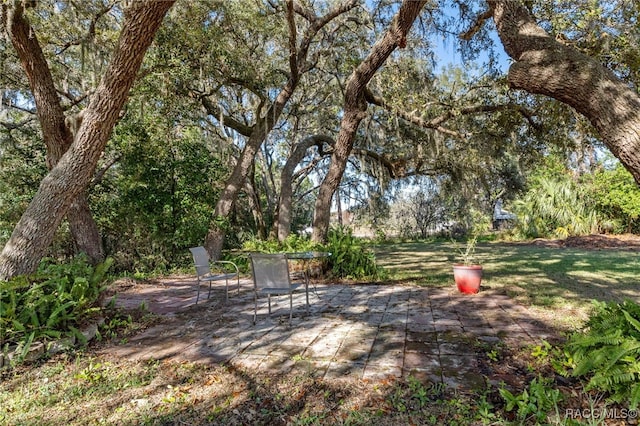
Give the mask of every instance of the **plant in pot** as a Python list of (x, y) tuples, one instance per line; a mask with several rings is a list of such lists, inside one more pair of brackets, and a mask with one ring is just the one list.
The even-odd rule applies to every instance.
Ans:
[(475, 250), (478, 237), (478, 233), (474, 231), (469, 239), (468, 238), (464, 249), (459, 249), (460, 258), (460, 262), (453, 265), (454, 280), (459, 291), (466, 294), (474, 294), (479, 292), (481, 282), (483, 269), (481, 265), (475, 263)]

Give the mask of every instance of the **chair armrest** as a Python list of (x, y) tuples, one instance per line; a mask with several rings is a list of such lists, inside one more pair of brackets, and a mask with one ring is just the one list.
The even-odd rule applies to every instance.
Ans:
[(223, 269), (226, 266), (230, 266), (235, 270), (235, 274), (239, 274), (239, 270), (237, 266), (234, 262), (228, 261), (219, 260), (217, 261), (212, 261), (213, 264), (217, 264), (222, 265)]

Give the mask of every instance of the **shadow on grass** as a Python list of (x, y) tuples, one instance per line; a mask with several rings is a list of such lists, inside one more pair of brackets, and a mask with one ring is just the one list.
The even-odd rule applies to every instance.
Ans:
[[(493, 243), (477, 245), (477, 259), (484, 267), (484, 286), (491, 288), (500, 288), (505, 292), (519, 296), (519, 300), (535, 306), (552, 306), (568, 303), (584, 309), (594, 299), (602, 301), (620, 301), (628, 298), (638, 302), (640, 293), (640, 281), (636, 278), (640, 265), (639, 253), (622, 250), (589, 250), (569, 248), (553, 248), (518, 244)], [(400, 245), (380, 246), (377, 250), (377, 257), (380, 263), (399, 279), (427, 286), (447, 286), (452, 284), (451, 266), (456, 259), (456, 246), (452, 243), (414, 243)]]

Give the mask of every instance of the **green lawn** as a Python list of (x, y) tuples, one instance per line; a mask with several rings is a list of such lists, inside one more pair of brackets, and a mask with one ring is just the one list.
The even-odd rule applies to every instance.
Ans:
[[(640, 281), (637, 276), (640, 271), (640, 253), (620, 250), (593, 250), (546, 247), (513, 243), (486, 243), (477, 245), (476, 260), (484, 266), (482, 291), (491, 290), (506, 293), (522, 303), (545, 312), (560, 314), (554, 316), (561, 326), (575, 326), (586, 317), (592, 300), (604, 301), (630, 299), (640, 301)], [(377, 262), (390, 272), (390, 282), (403, 282), (436, 287), (454, 286), (452, 274), (452, 265), (457, 259), (456, 243), (429, 242), (380, 245), (375, 248)]]

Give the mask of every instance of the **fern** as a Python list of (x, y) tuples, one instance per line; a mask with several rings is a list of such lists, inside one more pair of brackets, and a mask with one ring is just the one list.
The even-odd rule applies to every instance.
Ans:
[(634, 330), (640, 331), (640, 322), (631, 316), (630, 313), (623, 309), (622, 312), (629, 323), (631, 325), (636, 329)]
[(625, 364), (629, 364), (634, 362), (638, 357), (638, 351), (640, 348), (640, 341), (633, 339), (627, 339), (620, 344), (617, 348), (612, 349), (608, 355), (608, 360), (607, 364), (605, 368), (611, 368), (615, 365), (620, 363)]
[(628, 300), (621, 303), (595, 303), (593, 313), (586, 325), (586, 329), (571, 336), (566, 346), (567, 352), (574, 361), (572, 375), (576, 377), (583, 377), (588, 378), (587, 389), (593, 389), (609, 393), (609, 400), (620, 403), (628, 402), (631, 409), (635, 409), (640, 402), (640, 306), (633, 302)]
[(631, 388), (629, 394), (629, 400), (630, 406), (635, 407), (640, 403), (640, 383), (635, 383)]
[(601, 369), (602, 365), (606, 362), (607, 356), (604, 348), (601, 348), (584, 353), (577, 352), (572, 354), (576, 364), (573, 374), (575, 376), (580, 376), (588, 373), (588, 372)]
[(591, 333), (574, 336), (574, 338), (569, 342), (569, 347), (579, 352), (590, 352), (594, 347), (602, 345), (619, 345), (624, 339), (622, 335), (622, 330), (609, 330), (607, 334), (594, 334), (597, 333), (594, 329)]

